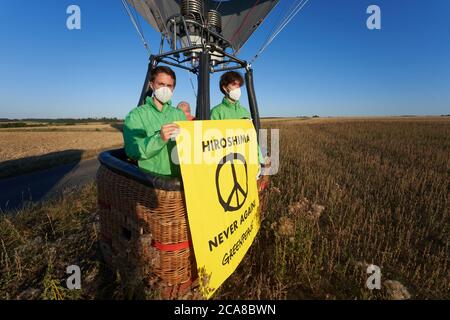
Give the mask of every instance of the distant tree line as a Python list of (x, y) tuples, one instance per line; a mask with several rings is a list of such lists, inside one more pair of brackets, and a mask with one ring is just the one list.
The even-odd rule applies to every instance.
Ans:
[[(17, 128), (26, 127), (28, 126), (27, 123), (23, 122), (10, 122), (6, 123), (0, 123), (0, 128)], [(43, 125), (37, 125), (40, 126), (45, 126), (45, 124), (41, 124)]]

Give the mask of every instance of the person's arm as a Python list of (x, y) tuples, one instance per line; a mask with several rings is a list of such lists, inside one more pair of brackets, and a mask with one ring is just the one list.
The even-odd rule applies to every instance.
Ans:
[[(262, 154), (261, 148), (258, 144), (258, 159), (260, 164), (265, 164), (265, 159), (263, 155)], [(243, 118), (247, 118), (251, 120), (252, 118), (250, 113), (247, 109), (243, 108), (243, 112), (244, 116)], [(257, 136), (259, 133), (260, 132), (257, 132)]]
[(261, 149), (259, 145), (258, 146), (258, 159), (260, 164), (264, 165), (265, 163), (265, 158), (263, 157)]
[(166, 144), (161, 136), (160, 131), (154, 132), (152, 135), (148, 136), (144, 127), (142, 121), (138, 115), (131, 113), (126, 117), (125, 121), (123, 133), (126, 153), (130, 158), (138, 161), (141, 160), (145, 160), (157, 155)]

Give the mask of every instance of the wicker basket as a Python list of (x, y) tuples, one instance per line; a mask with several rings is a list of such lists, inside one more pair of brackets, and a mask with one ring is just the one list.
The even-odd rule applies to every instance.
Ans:
[[(104, 152), (99, 157), (101, 165), (97, 173), (98, 201), (100, 220), (101, 239), (100, 244), (105, 261), (112, 269), (117, 270), (125, 281), (135, 283), (142, 283), (157, 293), (157, 297), (164, 299), (187, 298), (197, 298), (198, 276), (189, 230), (183, 189), (178, 179), (169, 179), (157, 177), (143, 173), (134, 165), (126, 161), (126, 157), (123, 149)], [(261, 195), (265, 194), (264, 190), (268, 184), (268, 175), (258, 181), (259, 190)], [(261, 206), (265, 204), (263, 196)]]
[[(104, 153), (99, 157), (101, 164), (97, 174), (98, 196), (98, 203), (100, 219), (101, 241), (101, 248), (106, 262), (115, 269), (128, 281), (141, 281), (159, 292), (161, 298), (176, 298), (182, 296), (195, 287), (197, 275), (195, 260), (190, 239), (184, 196), (180, 186), (171, 187), (178, 190), (165, 190), (158, 188), (158, 184), (151, 180), (149, 176), (134, 170), (134, 166), (124, 161), (123, 150), (115, 150)], [(147, 179), (149, 183), (143, 184), (141, 179)]]

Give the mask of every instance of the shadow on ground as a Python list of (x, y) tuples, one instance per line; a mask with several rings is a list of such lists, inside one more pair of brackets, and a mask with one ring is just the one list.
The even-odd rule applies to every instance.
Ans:
[(0, 211), (7, 211), (20, 208), (23, 204), (29, 201), (33, 202), (41, 200), (78, 166), (83, 156), (83, 150), (67, 150), (59, 152), (55, 152), (39, 156), (33, 156), (4, 162), (0, 163)]
[(120, 132), (124, 132), (123, 131), (124, 124), (122, 123), (114, 123), (110, 125), (112, 126), (111, 127), (115, 129)]

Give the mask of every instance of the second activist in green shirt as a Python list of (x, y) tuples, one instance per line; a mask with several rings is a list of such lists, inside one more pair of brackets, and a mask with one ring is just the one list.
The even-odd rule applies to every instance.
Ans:
[(221, 77), (219, 87), (224, 96), (222, 103), (214, 107), (211, 111), (211, 120), (251, 119), (251, 115), (245, 108), (241, 106), (239, 100), (241, 96), (241, 88), (244, 83), (243, 77), (238, 72), (231, 71), (224, 73)]
[[(219, 85), (220, 89), (224, 96), (222, 103), (214, 107), (211, 111), (211, 120), (228, 120), (251, 119), (249, 111), (242, 106), (239, 101), (241, 94), (241, 88), (244, 84), (244, 79), (240, 73), (234, 71), (230, 71), (225, 73), (221, 76)], [(260, 148), (258, 146), (258, 158), (260, 163), (264, 163), (264, 159)]]
[(138, 162), (139, 168), (152, 173), (167, 176), (180, 176), (180, 169), (178, 165), (174, 164), (171, 158), (172, 150), (175, 146), (175, 142), (170, 139), (176, 133), (179, 127), (172, 122), (187, 120), (185, 114), (180, 110), (173, 107), (171, 103), (172, 94), (176, 84), (176, 75), (169, 67), (163, 66), (159, 66), (152, 70), (150, 77), (150, 85), (153, 91), (153, 97), (147, 97), (145, 104), (134, 109), (128, 114), (125, 120), (123, 133), (126, 153), (128, 157)]

